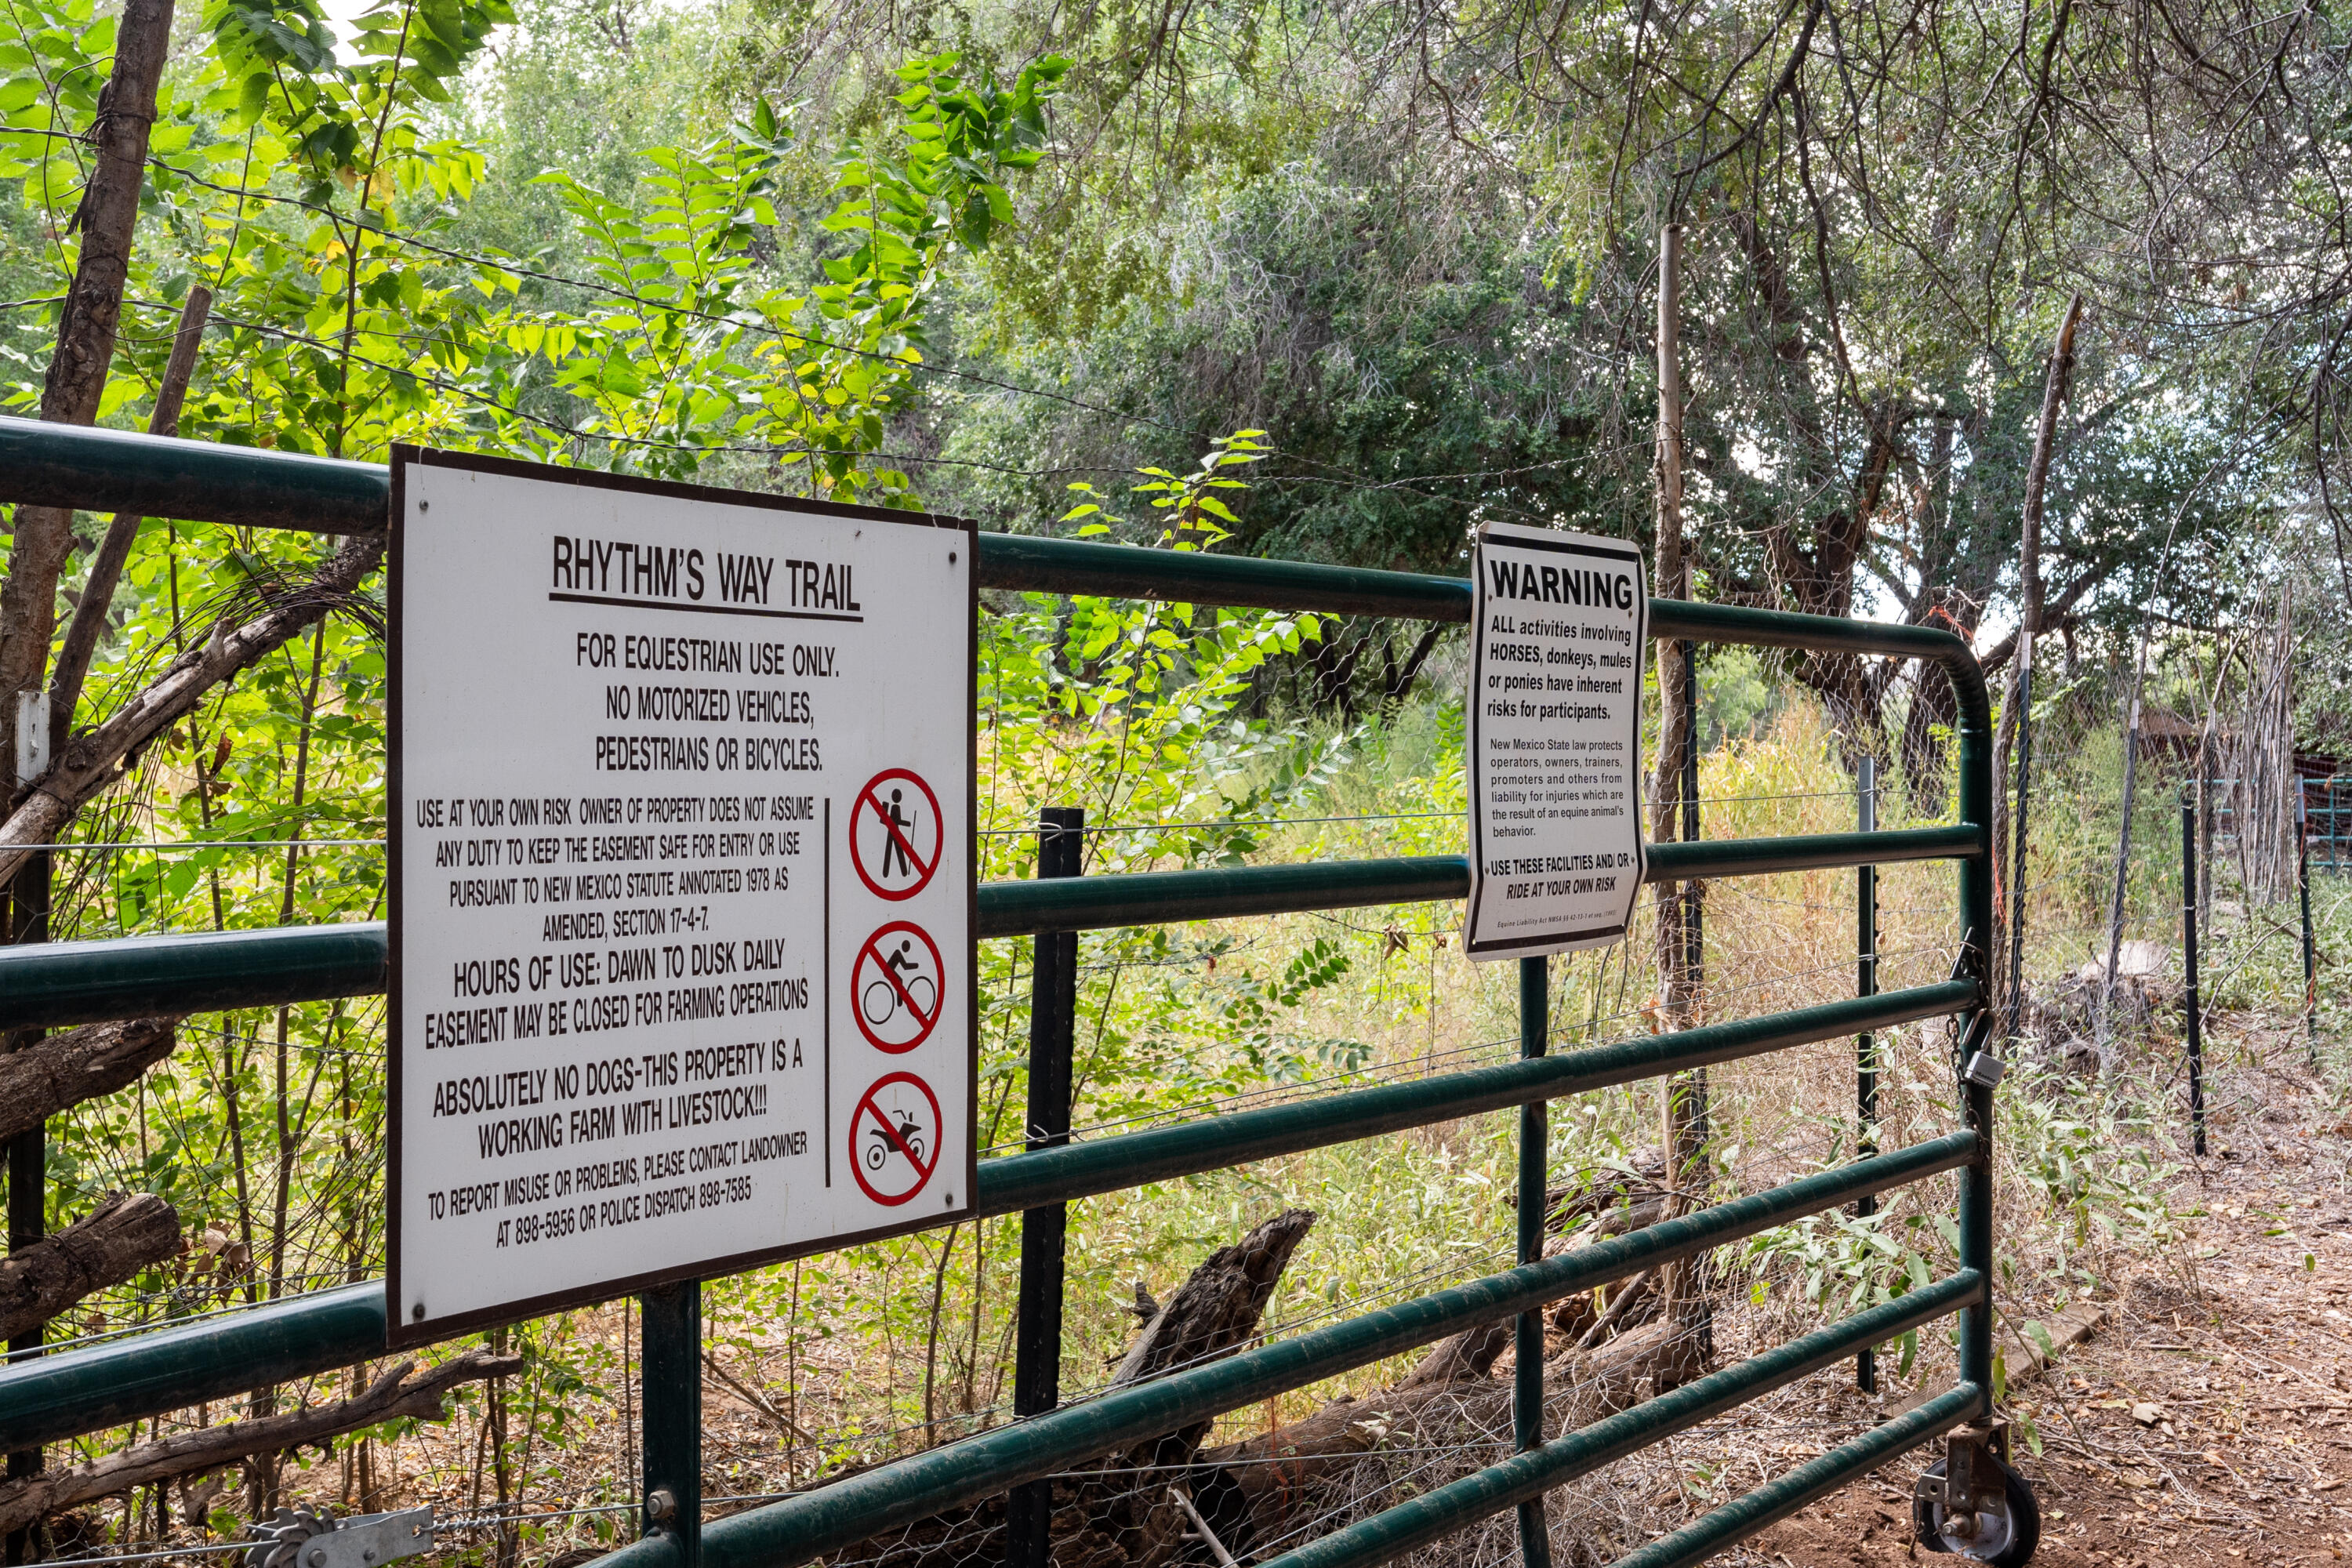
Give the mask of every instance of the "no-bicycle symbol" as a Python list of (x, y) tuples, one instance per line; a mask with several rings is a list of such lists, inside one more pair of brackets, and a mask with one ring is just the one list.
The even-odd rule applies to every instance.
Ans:
[(906, 769), (888, 769), (864, 785), (853, 807), (848, 840), (852, 862), (861, 880), (875, 895), (892, 901), (908, 899), (923, 889), (938, 868), (943, 849), (943, 823), (937, 798), (923, 778)]
[(856, 1020), (861, 1032), (877, 1048), (894, 1054), (911, 1050), (929, 1036), (940, 1015), (945, 974), (940, 950), (928, 932), (911, 921), (895, 921), (880, 928), (862, 944), (854, 966), (852, 983), (856, 1003)]
[(850, 1123), (850, 1165), (859, 1185), (874, 1202), (892, 1207), (908, 1202), (924, 1188), (940, 1160), (944, 1119), (935, 1096), (924, 1081), (911, 1073), (895, 1072), (881, 1079), (862, 1096)]

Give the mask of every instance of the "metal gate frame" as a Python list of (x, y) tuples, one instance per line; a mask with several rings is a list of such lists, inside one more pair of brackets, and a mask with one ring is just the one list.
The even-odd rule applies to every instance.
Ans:
[[(1543, 1436), (1539, 1356), (1521, 1358), (1516, 1455), (1273, 1559), (1286, 1568), (1374, 1564), (1515, 1506), (1528, 1563), (1548, 1563), (1543, 1492), (1906, 1331), (1958, 1314), (1958, 1380), (1951, 1389), (1618, 1561), (1621, 1568), (1692, 1564), (1963, 1423), (1980, 1450), (1991, 1415), (1992, 1137), (1997, 1061), (1985, 1003), (1983, 936), (1992, 922), (1990, 723), (1984, 679), (1965, 644), (1947, 631), (1653, 599), (1652, 640), (1742, 644), (1933, 661), (1949, 676), (1959, 710), (1959, 824), (1951, 826), (1649, 845), (1648, 881), (1670, 882), (1924, 859), (1958, 860), (1961, 953), (1951, 980), (1549, 1056), (1545, 960), (1522, 960), (1522, 1059), (982, 1161), (974, 1217), (999, 1215), (1497, 1110), (1521, 1109), (1520, 1267), (982, 1433), (714, 1522), (699, 1517), (698, 1286), (646, 1297), (646, 1365), (676, 1363), (681, 1377), (646, 1380), (644, 1537), (601, 1560), (607, 1568), (789, 1568), (950, 1508), (1040, 1480), (1108, 1451), (1517, 1314), (1524, 1337), (1547, 1302), (1941, 1173), (1958, 1170), (1959, 1268), (1949, 1277), (1569, 1434)], [(1954, 1067), (1962, 1128), (1555, 1257), (1541, 1258), (1546, 1104), (1570, 1095), (1948, 1015), (1959, 1017)], [(0, 1449), (15, 1451), (385, 1354), (383, 1289), (374, 1280), (0, 1370)], [(0, 417), (0, 500), (315, 533), (378, 534), (387, 528), (388, 471), (376, 465)], [(386, 929), (377, 922), (0, 949), (0, 1027), (48, 1026), (378, 994), (385, 988)], [(1469, 868), (1460, 855), (987, 883), (979, 889), (977, 934), (995, 938), (1465, 897)], [(977, 568), (982, 586), (1242, 607), (1467, 622), (1471, 584), (1458, 579), (982, 533)]]

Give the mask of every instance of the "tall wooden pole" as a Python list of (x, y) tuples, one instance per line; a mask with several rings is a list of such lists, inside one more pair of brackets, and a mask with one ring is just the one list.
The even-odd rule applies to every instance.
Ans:
[[(1669, 224), (1661, 232), (1657, 331), (1658, 388), (1654, 591), (1662, 597), (1690, 597), (1690, 572), (1683, 529), (1683, 385), (1679, 364), (1679, 312), (1683, 229)], [(1693, 739), (1693, 668), (1683, 643), (1662, 640), (1655, 645), (1660, 701), (1659, 749), (1653, 777), (1650, 837), (1654, 843), (1679, 838), (1695, 793), (1690, 784)], [(1656, 952), (1662, 1015), (1676, 1029), (1691, 1026), (1696, 1014), (1690, 936), (1690, 900), (1696, 884), (1659, 888), (1656, 901)], [(1666, 1079), (1662, 1129), (1671, 1203), (1677, 1207), (1705, 1184), (1700, 1163), (1705, 1084), (1695, 1073)], [(1673, 1304), (1689, 1297), (1685, 1267), (1663, 1271), (1664, 1296)]]

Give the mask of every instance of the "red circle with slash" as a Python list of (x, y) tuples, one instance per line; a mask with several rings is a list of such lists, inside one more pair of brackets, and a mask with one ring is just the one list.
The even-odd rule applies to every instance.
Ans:
[[(851, 1120), (849, 1158), (851, 1172), (868, 1197), (881, 1205), (895, 1206), (909, 1201), (922, 1191), (939, 1163), (945, 1123), (936, 1097), (920, 1077), (898, 1071), (881, 1078), (862, 1096)], [(928, 1128), (904, 1108), (903, 1090), (886, 1108), (880, 1098), (895, 1086), (911, 1086), (930, 1115)]]
[[(912, 921), (898, 921), (883, 926), (864, 942), (854, 963), (851, 981), (856, 1019), (862, 1035), (878, 1049), (892, 1055), (912, 1050), (929, 1037), (942, 1013), (945, 995), (944, 967), (940, 950), (927, 931)], [(918, 943), (922, 956), (911, 956)]]
[[(911, 898), (929, 883), (944, 855), (943, 821), (936, 795), (919, 775), (907, 769), (889, 769), (877, 774), (862, 788), (854, 805), (848, 837), (851, 861), (859, 878), (873, 894), (889, 901)], [(898, 780), (910, 785), (921, 797), (914, 816), (907, 816), (902, 808), (909, 805), (904, 787), (885, 790)], [(928, 837), (930, 851), (928, 858), (918, 851), (916, 845)], [(929, 810), (928, 827), (920, 817), (924, 807)]]

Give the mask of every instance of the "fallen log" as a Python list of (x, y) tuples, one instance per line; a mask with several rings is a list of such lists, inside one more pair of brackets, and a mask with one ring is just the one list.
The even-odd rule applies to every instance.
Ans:
[(39, 1126), (58, 1111), (129, 1085), (175, 1047), (177, 1015), (96, 1024), (49, 1035), (25, 1049), (0, 1056), (0, 1142)]
[[(1160, 1568), (1184, 1550), (1190, 1518), (1175, 1489), (1185, 1482), (1210, 1423), (1204, 1421), (1079, 1465), (1054, 1480), (1049, 1558), (1057, 1568)], [(1233, 1354), (1257, 1337), (1266, 1301), (1315, 1215), (1295, 1208), (1260, 1225), (1235, 1245), (1213, 1253), (1151, 1316), (1113, 1374), (1111, 1386), (1131, 1384)], [(1005, 1560), (1005, 1500), (1002, 1496), (917, 1522), (898, 1534), (857, 1543), (832, 1559), (836, 1568), (939, 1568)]]
[(117, 1193), (106, 1196), (96, 1209), (57, 1234), (16, 1249), (0, 1260), (0, 1340), (10, 1339), (56, 1317), (90, 1293), (122, 1281), (178, 1250), (181, 1222), (171, 1203), (157, 1194)]
[(399, 1362), (358, 1395), (320, 1406), (179, 1434), (68, 1469), (34, 1476), (0, 1485), (0, 1533), (16, 1531), (47, 1515), (155, 1482), (197, 1474), (251, 1458), (313, 1445), (351, 1431), (404, 1416), (441, 1420), (443, 1396), (456, 1385), (520, 1371), (524, 1358), (477, 1349), (416, 1374), (415, 1361)]

